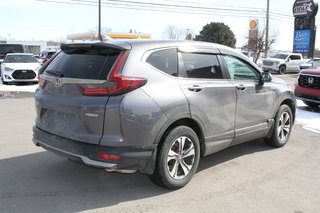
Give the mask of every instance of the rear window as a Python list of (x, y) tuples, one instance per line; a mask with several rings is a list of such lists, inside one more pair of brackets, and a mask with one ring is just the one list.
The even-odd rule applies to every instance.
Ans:
[(109, 73), (112, 67), (120, 53), (120, 50), (104, 47), (102, 48), (88, 49), (84, 48), (78, 49), (69, 49), (65, 52), (62, 52), (57, 56), (54, 59), (46, 68), (45, 71), (57, 72), (61, 73), (63, 77), (70, 78), (87, 79), (106, 80)]
[(38, 62), (36, 58), (32, 55), (7, 55), (5, 59), (5, 63), (36, 63)]
[(174, 76), (178, 76), (177, 71), (177, 50), (175, 49), (164, 49), (166, 50), (161, 50), (153, 52), (147, 59), (146, 62), (152, 66), (170, 75)]

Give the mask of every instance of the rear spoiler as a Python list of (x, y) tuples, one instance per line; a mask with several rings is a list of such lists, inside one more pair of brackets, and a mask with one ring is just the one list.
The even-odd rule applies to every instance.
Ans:
[(121, 42), (122, 43), (117, 44), (98, 42), (100, 43), (62, 43), (60, 47), (63, 52), (67, 52), (68, 50), (75, 49), (80, 48), (78, 49), (84, 48), (82, 49), (95, 48), (103, 48), (107, 47), (118, 50), (122, 50), (120, 51), (131, 49), (131, 47), (129, 44)]

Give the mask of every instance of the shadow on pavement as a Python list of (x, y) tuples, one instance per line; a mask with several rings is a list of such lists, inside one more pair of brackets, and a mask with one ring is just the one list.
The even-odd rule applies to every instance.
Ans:
[[(147, 176), (139, 173), (128, 175), (130, 174), (109, 173), (96, 169), (87, 167), (81, 164), (73, 162), (46, 151), (0, 160), (0, 212), (75, 212), (98, 209), (116, 205), (120, 203), (158, 196), (168, 193), (175, 193), (157, 186), (150, 181)], [(233, 147), (205, 158), (201, 159), (198, 172), (233, 159), (252, 153), (265, 151), (271, 149), (261, 140), (256, 140), (251, 142)]]
[(266, 145), (262, 138), (257, 140), (254, 140), (246, 143), (234, 146), (227, 149), (219, 152), (212, 155), (207, 156), (201, 159), (199, 164), (198, 171), (199, 173), (203, 170), (207, 169), (236, 158), (255, 153), (260, 152), (267, 151), (275, 149), (271, 147), (267, 145)]

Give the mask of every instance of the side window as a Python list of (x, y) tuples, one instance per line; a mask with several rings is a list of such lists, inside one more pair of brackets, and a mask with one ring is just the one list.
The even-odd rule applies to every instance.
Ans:
[(221, 67), (218, 60), (216, 55), (209, 54), (187, 53), (181, 53), (181, 55), (187, 77), (190, 78), (195, 78), (216, 79), (222, 79), (223, 77)]
[(230, 78), (233, 80), (258, 80), (259, 78), (258, 74), (255, 72), (251, 66), (239, 59), (235, 57), (226, 55), (224, 58), (225, 61), (230, 75)]
[(177, 50), (175, 49), (167, 49), (163, 50), (159, 50), (154, 52), (147, 58), (146, 62), (152, 66), (170, 75), (174, 76), (178, 76), (177, 69)]
[(289, 58), (292, 60), (299, 60), (302, 58), (298, 55), (291, 55)]

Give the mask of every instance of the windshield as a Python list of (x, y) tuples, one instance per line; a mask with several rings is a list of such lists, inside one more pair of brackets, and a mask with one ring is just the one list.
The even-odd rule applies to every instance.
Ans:
[(273, 56), (272, 57), (272, 58), (285, 59), (288, 57), (288, 54), (277, 54)]
[(7, 55), (5, 59), (5, 63), (36, 63), (38, 62), (36, 58), (32, 55)]

